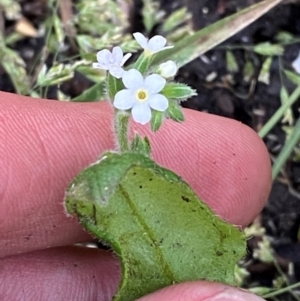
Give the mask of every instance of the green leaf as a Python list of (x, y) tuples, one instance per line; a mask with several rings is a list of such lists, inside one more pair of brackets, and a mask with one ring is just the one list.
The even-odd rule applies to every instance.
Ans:
[(273, 59), (273, 57), (272, 56), (268, 56), (263, 63), (262, 67), (260, 71), (260, 73), (258, 77), (258, 81), (261, 82), (262, 82), (268, 85), (270, 81), (270, 71)]
[[(104, 35), (100, 37), (95, 37), (87, 35), (81, 34), (83, 35), (76, 35), (76, 39), (78, 44), (80, 48), (80, 52), (86, 56), (85, 58), (88, 59), (90, 58), (91, 52), (99, 51), (99, 50), (107, 48), (111, 48), (113, 45), (113, 40), (109, 41), (108, 40), (108, 36)], [(93, 52), (93, 57), (95, 57), (95, 55)]]
[(254, 46), (253, 51), (261, 55), (270, 56), (278, 55), (282, 55), (284, 51), (284, 50), (283, 46), (276, 44), (272, 44), (269, 42), (263, 42), (265, 43), (261, 43)]
[[(82, 52), (88, 52), (95, 51), (95, 49), (100, 49), (104, 48), (104, 45), (102, 44), (96, 43), (94, 38), (91, 37), (87, 35), (76, 35), (76, 39), (79, 46)], [(95, 47), (99, 46), (98, 47), (98, 48)]]
[(115, 42), (117, 45), (119, 39), (123, 37), (123, 29), (128, 27), (129, 15), (128, 17), (129, 11), (130, 3), (124, 3), (122, 4), (118, 1), (101, 1), (101, 3), (97, 0), (92, 0), (88, 1), (77, 1), (73, 3), (76, 11), (81, 12), (78, 14), (74, 14), (72, 21), (76, 24), (78, 28), (78, 32), (85, 33), (90, 36), (96, 36), (103, 37), (107, 41)]
[(44, 65), (39, 74), (37, 80), (37, 85), (41, 87), (52, 85), (57, 85), (62, 83), (74, 77), (74, 71), (72, 66), (70, 65), (60, 63), (60, 64), (55, 65), (48, 70), (47, 69), (46, 65)]
[(289, 95), (287, 90), (283, 85), (280, 92), (280, 96), (281, 102), (282, 104), (286, 103), (288, 101)]
[(153, 58), (153, 56), (151, 55), (145, 54), (145, 51), (141, 53), (141, 54), (137, 60), (134, 64), (134, 68), (138, 70), (140, 73), (144, 75), (147, 72), (151, 62)]
[[(293, 125), (294, 121), (294, 115), (292, 110), (291, 107), (289, 107), (284, 114), (284, 116), (282, 120), (282, 123), (286, 123), (287, 122), (290, 126)], [(280, 93), (280, 95), (281, 103), (284, 104), (287, 102), (288, 102), (289, 96), (287, 89), (283, 86), (282, 87)]]
[(156, 24), (162, 19), (162, 14), (160, 13), (159, 15), (159, 3), (158, 1), (148, 0), (143, 0), (143, 6), (142, 10), (143, 22), (147, 33), (151, 32), (151, 31)]
[(71, 100), (73, 102), (93, 102), (97, 101), (102, 100), (104, 99), (106, 94), (105, 87), (105, 80), (94, 85), (90, 88), (84, 91), (83, 93), (76, 97)]
[(291, 43), (297, 40), (294, 36), (294, 35), (289, 32), (285, 31), (280, 31), (276, 34), (275, 38), (275, 42), (276, 41), (281, 44), (284, 44)]
[(179, 67), (187, 64), (201, 55), (232, 36), (252, 23), (282, 1), (283, 0), (266, 0), (242, 10), (207, 27), (198, 31), (194, 34), (183, 39), (176, 43), (173, 48), (157, 53), (153, 61), (153, 65), (157, 65), (166, 61), (167, 60), (172, 60), (178, 63)]
[(238, 72), (239, 68), (238, 64), (234, 55), (232, 51), (231, 50), (227, 50), (226, 53), (226, 60), (227, 70), (230, 72), (234, 73)]
[(152, 110), (152, 114), (151, 121), (150, 120), (151, 129), (153, 132), (157, 132), (161, 126), (163, 122), (164, 118), (164, 112), (160, 112), (155, 110)]
[(284, 72), (288, 79), (292, 81), (294, 84), (298, 86), (299, 84), (300, 86), (300, 75), (299, 75), (294, 72), (288, 70), (284, 70)]
[(14, 87), (18, 94), (24, 95), (28, 95), (30, 92), (30, 81), (27, 75), (25, 67), (26, 65), (21, 57), (21, 56), (11, 49), (4, 46), (0, 50), (0, 57), (1, 63), (3, 67), (9, 76), (13, 83)]
[(191, 15), (188, 11), (186, 7), (182, 7), (182, 8), (176, 10), (163, 22), (162, 27), (162, 32), (166, 33), (167, 32), (174, 31), (176, 28), (177, 27), (188, 21), (190, 21), (191, 17)]
[[(121, 47), (124, 53), (131, 52), (129, 53), (134, 53), (141, 49), (141, 47), (137, 42), (135, 39), (134, 41), (130, 35), (130, 38), (127, 40), (121, 42), (119, 46)], [(125, 40), (125, 37), (124, 38)]]
[(193, 89), (187, 85), (181, 83), (177, 83), (171, 82), (172, 83), (167, 83), (161, 93), (161, 94), (165, 95), (168, 99), (185, 100), (193, 96), (196, 96), (197, 94), (196, 90)]
[(52, 20), (54, 29), (56, 36), (57, 41), (60, 45), (61, 44), (64, 42), (65, 36), (65, 30), (64, 26), (61, 21), (61, 20), (57, 14), (54, 14), (51, 16)]
[(151, 152), (151, 148), (149, 139), (146, 137), (143, 138), (141, 137), (137, 134), (135, 134), (131, 144), (131, 152), (135, 153), (144, 154), (144, 155), (149, 157)]
[(91, 68), (91, 64), (87, 65), (89, 66), (81, 65), (75, 67), (77, 68), (74, 68), (76, 71), (82, 74), (90, 80), (94, 82), (97, 82), (102, 81), (106, 79), (106, 72), (107, 71), (96, 68)]
[(288, 108), (289, 108), (299, 99), (300, 95), (300, 84), (293, 92), (289, 97), (284, 104), (282, 104), (280, 108), (276, 111), (268, 121), (262, 128), (259, 132), (259, 136), (262, 138), (264, 138), (272, 129), (284, 114)]
[(113, 76), (109, 73), (107, 73), (107, 90), (108, 96), (111, 101), (113, 101), (115, 96), (117, 93), (118, 92), (124, 88), (124, 86), (121, 79), (118, 79)]
[(243, 71), (244, 79), (245, 82), (250, 82), (253, 78), (255, 73), (255, 69), (253, 64), (251, 60), (249, 59), (251, 58), (246, 57), (246, 63), (245, 63)]
[(289, 138), (284, 145), (284, 146), (275, 161), (272, 168), (272, 176), (273, 180), (275, 180), (285, 163), (288, 159), (292, 153), (295, 147), (299, 142), (300, 140), (300, 117), (297, 121), (295, 126), (291, 133)]
[(167, 116), (173, 120), (177, 122), (183, 122), (184, 120), (184, 116), (182, 110), (182, 109), (178, 104), (177, 102), (171, 100), (170, 102), (169, 100), (169, 106), (167, 110)]
[(245, 239), (243, 234), (236, 228), (217, 217), (205, 203), (198, 199), (186, 182), (172, 172), (159, 166), (154, 162), (143, 155), (128, 153), (121, 154), (111, 153), (106, 153), (99, 162), (89, 167), (78, 175), (68, 189), (66, 195), (66, 209), (71, 214), (76, 214), (85, 228), (99, 239), (109, 244), (113, 249), (122, 262), (122, 280), (113, 301), (131, 301), (166, 286), (185, 281), (201, 280), (216, 281), (234, 284), (234, 268), (236, 263), (245, 253)]

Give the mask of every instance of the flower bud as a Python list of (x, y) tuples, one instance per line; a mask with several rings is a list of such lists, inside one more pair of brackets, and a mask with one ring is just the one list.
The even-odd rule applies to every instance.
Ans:
[(298, 55), (296, 58), (292, 63), (292, 67), (293, 67), (296, 73), (300, 74), (300, 51)]
[(178, 70), (176, 63), (173, 61), (170, 60), (164, 63), (160, 64), (158, 71), (158, 72), (162, 77), (167, 78), (171, 78), (175, 76)]

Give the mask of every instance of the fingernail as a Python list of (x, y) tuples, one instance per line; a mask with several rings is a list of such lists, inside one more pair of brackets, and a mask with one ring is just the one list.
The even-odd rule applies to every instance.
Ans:
[(208, 301), (266, 301), (260, 297), (244, 291), (236, 289), (229, 288), (224, 291), (208, 299), (205, 300)]

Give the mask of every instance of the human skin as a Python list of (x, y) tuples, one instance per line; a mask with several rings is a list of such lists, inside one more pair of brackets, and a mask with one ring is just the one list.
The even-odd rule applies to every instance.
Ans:
[[(0, 209), (0, 300), (49, 301), (71, 300), (75, 301), (90, 300), (109, 301), (116, 291), (120, 278), (119, 262), (111, 252), (95, 249), (82, 248), (71, 244), (88, 240), (92, 237), (82, 229), (76, 218), (66, 216), (63, 206), (64, 191), (73, 178), (82, 169), (92, 163), (106, 150), (113, 149), (115, 143), (112, 128), (112, 117), (113, 109), (106, 102), (92, 103), (71, 103), (37, 99), (0, 92)], [(262, 141), (250, 128), (236, 121), (190, 110), (184, 110), (186, 121), (180, 124), (167, 120), (157, 134), (152, 134), (148, 126), (139, 127), (132, 122), (132, 133), (136, 130), (150, 138), (155, 161), (179, 174), (212, 209), (218, 215), (227, 221), (239, 226), (246, 226), (256, 217), (266, 202), (271, 187), (271, 171), (268, 153)], [(144, 301), (185, 300), (193, 301), (232, 300), (263, 300), (257, 297), (222, 284), (204, 282), (200, 281), (175, 285), (139, 299)]]

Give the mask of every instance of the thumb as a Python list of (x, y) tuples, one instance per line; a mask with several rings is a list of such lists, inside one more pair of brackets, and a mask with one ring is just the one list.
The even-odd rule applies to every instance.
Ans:
[(233, 287), (227, 286), (223, 284), (211, 282), (202, 282), (197, 281), (193, 282), (189, 282), (177, 284), (160, 290), (149, 295), (143, 297), (135, 301), (170, 301), (168, 300), (177, 301), (187, 301), (185, 300), (194, 301), (264, 301), (262, 298), (242, 290)]

